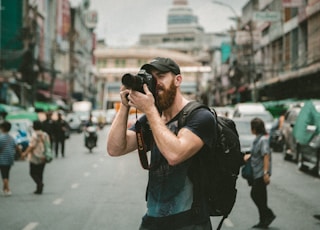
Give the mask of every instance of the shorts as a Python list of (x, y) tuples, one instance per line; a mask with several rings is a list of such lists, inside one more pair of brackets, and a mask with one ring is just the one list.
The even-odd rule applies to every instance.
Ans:
[(9, 165), (0, 165), (0, 168), (2, 179), (9, 179), (9, 173), (11, 166)]

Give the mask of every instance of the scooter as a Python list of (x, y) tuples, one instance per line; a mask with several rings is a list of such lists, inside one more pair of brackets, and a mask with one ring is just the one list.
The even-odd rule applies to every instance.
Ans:
[(89, 150), (91, 154), (93, 148), (96, 147), (97, 143), (97, 137), (98, 139), (97, 132), (97, 127), (95, 126), (88, 126), (85, 130), (85, 145)]

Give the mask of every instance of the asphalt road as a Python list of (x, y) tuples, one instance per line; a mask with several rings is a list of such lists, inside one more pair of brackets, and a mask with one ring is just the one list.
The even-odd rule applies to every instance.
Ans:
[[(29, 175), (29, 166), (27, 162), (23, 161), (16, 162), (11, 171), (10, 185), (13, 193), (11, 197), (0, 196), (0, 230), (7, 230), (61, 230), (65, 229), (72, 230), (130, 230), (138, 229), (142, 217), (146, 209), (144, 200), (147, 177), (147, 171), (142, 169), (136, 153), (121, 157), (113, 158), (106, 155), (106, 142), (108, 127), (99, 132), (98, 146), (91, 154), (83, 145), (83, 134), (72, 134), (70, 138), (66, 143), (66, 158), (59, 157), (45, 167), (44, 180), (45, 186), (43, 195), (34, 195), (35, 185)], [(269, 229), (293, 230), (297, 229), (312, 230), (320, 229), (320, 221), (313, 218), (313, 214), (320, 214), (320, 179), (299, 171), (294, 163), (283, 160), (280, 153), (273, 153), (273, 173), (270, 186), (268, 187), (269, 205), (277, 216), (276, 220), (272, 223)], [(250, 197), (250, 188), (240, 176), (238, 182), (238, 194), (235, 206), (230, 216), (224, 223), (223, 229), (250, 229), (258, 220), (258, 212)], [(215, 217), (211, 220), (214, 228), (218, 225), (220, 217)]]

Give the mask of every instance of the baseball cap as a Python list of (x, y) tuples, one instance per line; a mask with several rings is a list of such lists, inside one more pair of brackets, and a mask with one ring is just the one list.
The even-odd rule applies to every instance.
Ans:
[(178, 65), (171, 59), (169, 58), (158, 57), (154, 59), (149, 63), (142, 66), (141, 69), (144, 69), (149, 72), (151, 68), (154, 68), (164, 73), (169, 72), (171, 72), (177, 75), (180, 74), (180, 69)]

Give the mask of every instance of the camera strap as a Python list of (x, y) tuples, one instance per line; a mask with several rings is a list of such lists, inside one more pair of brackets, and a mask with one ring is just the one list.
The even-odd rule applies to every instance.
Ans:
[(143, 168), (147, 170), (151, 168), (151, 166), (148, 161), (147, 154), (147, 147), (144, 140), (144, 136), (142, 128), (142, 125), (140, 121), (138, 120), (137, 120), (135, 125), (136, 133), (136, 137), (138, 146), (138, 150), (140, 161), (141, 164)]

